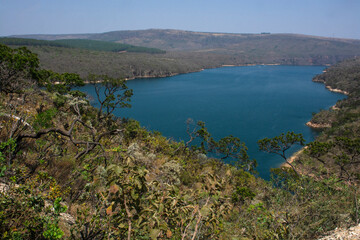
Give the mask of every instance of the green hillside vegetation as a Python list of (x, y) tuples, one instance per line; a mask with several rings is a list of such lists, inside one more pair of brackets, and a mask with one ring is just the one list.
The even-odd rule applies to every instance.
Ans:
[[(359, 182), (360, 178), (359, 172), (360, 168), (360, 160), (359, 156), (360, 152), (360, 64), (360, 58), (353, 58), (345, 61), (326, 69), (325, 73), (319, 75), (314, 78), (314, 81), (323, 82), (328, 86), (345, 91), (349, 93), (348, 97), (344, 100), (340, 101), (333, 107), (327, 110), (324, 110), (314, 115), (311, 122), (319, 125), (327, 126), (319, 137), (305, 154), (301, 155), (297, 163), (303, 171), (315, 175), (319, 178), (327, 178), (331, 176), (342, 178), (350, 183)], [(309, 159), (309, 155), (315, 158)]]
[(93, 40), (81, 39), (66, 39), (64, 40), (56, 40), (53, 42), (59, 43), (65, 46), (76, 48), (92, 50), (100, 51), (117, 52), (125, 51), (130, 52), (149, 53), (154, 54), (165, 53), (165, 51), (159, 49), (135, 46), (127, 44), (109, 42)]
[[(188, 123), (189, 142), (174, 142), (155, 132), (149, 132), (134, 120), (114, 117), (111, 113), (116, 107), (129, 107), (132, 93), (123, 80), (101, 75), (93, 75), (85, 79), (76, 74), (54, 72), (42, 69), (36, 55), (24, 48), (12, 48), (0, 45), (0, 214), (1, 239), (314, 239), (337, 227), (347, 227), (357, 224), (360, 216), (358, 203), (359, 195), (356, 175), (339, 174), (331, 169), (322, 178), (314, 177), (318, 172), (305, 172), (296, 161), (292, 168), (273, 169), (272, 181), (267, 182), (253, 175), (256, 162), (248, 156), (245, 144), (238, 137), (228, 136), (216, 141), (211, 136), (203, 122)], [(355, 136), (346, 135), (347, 127), (335, 131), (339, 137), (350, 137), (338, 139), (328, 148), (316, 148), (310, 143), (306, 163), (323, 161), (322, 153), (336, 162), (347, 164), (346, 160), (356, 160), (352, 165), (356, 165), (359, 149), (358, 141)], [(259, 141), (260, 149), (271, 153), (279, 153), (287, 160), (287, 148), (294, 144), (303, 144), (302, 136), (290, 132), (274, 138)], [(101, 109), (93, 108), (81, 92), (71, 90), (72, 86), (83, 84), (83, 80), (95, 83), (101, 80), (103, 85), (94, 84), (98, 93), (107, 93), (106, 98), (97, 97)], [(231, 156), (236, 158), (234, 165), (225, 164), (220, 160), (206, 157), (207, 152), (216, 152), (225, 158)], [(202, 143), (198, 146), (190, 146), (194, 138)], [(333, 150), (344, 148), (339, 155)], [(119, 95), (115, 96), (115, 90), (120, 90)]]
[(135, 46), (127, 44), (114, 43), (110, 42), (92, 40), (80, 39), (68, 39), (51, 41), (21, 38), (0, 38), (0, 43), (8, 45), (12, 45), (35, 46), (47, 46), (58, 47), (75, 48), (93, 50), (97, 51), (116, 52), (120, 52), (124, 51), (129, 52), (146, 53), (157, 54), (161, 53), (165, 53), (165, 51), (159, 49), (143, 47)]
[(335, 65), (330, 68), (326, 69), (324, 73), (315, 77), (314, 81), (322, 82), (334, 89), (340, 89), (347, 92), (351, 95), (360, 95), (360, 71), (359, 73), (360, 58), (352, 58)]
[(59, 47), (63, 47), (65, 46), (61, 44), (54, 41), (41, 40), (25, 38), (18, 38), (2, 37), (4, 38), (0, 38), (0, 43), (5, 45), (14, 46), (12, 45), (19, 46), (50, 46)]
[(147, 77), (164, 77), (197, 71), (207, 68), (219, 67), (230, 62), (229, 57), (217, 54), (189, 53), (176, 53), (168, 52), (165, 54), (123, 53), (118, 53), (98, 51), (91, 51), (83, 49), (36, 46), (28, 46), (30, 50), (38, 54), (40, 61), (42, 67), (58, 72), (73, 72), (79, 74), (84, 78), (91, 74), (104, 74), (116, 78), (120, 77), (129, 79)]

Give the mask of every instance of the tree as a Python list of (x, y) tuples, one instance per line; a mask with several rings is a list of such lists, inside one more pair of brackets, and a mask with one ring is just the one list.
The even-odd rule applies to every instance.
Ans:
[(271, 138), (265, 138), (258, 141), (259, 148), (260, 150), (265, 152), (277, 154), (283, 158), (287, 164), (289, 164), (296, 174), (299, 175), (296, 170), (292, 163), (290, 162), (286, 156), (286, 151), (292, 147), (293, 145), (298, 144), (302, 146), (304, 145), (305, 141), (302, 134), (296, 134), (293, 132), (288, 132), (285, 134), (283, 133), (279, 136), (278, 136)]
[(39, 67), (39, 60), (36, 54), (30, 52), (27, 48), (23, 47), (15, 49), (10, 48), (4, 45), (0, 44), (0, 92), (10, 93), (19, 91), (29, 86), (34, 83), (37, 78), (37, 71)]
[(71, 73), (62, 73), (62, 74), (54, 72), (50, 70), (43, 70), (43, 69), (37, 72), (39, 83), (40, 85), (46, 87), (47, 90), (51, 92), (57, 92), (61, 94), (65, 94), (69, 92), (73, 87), (78, 86), (82, 86), (84, 85), (84, 81), (80, 78), (79, 74)]
[(91, 75), (89, 78), (89, 82), (94, 85), (95, 89), (96, 96), (99, 104), (100, 104), (97, 116), (98, 121), (100, 121), (107, 118), (113, 113), (116, 108), (120, 108), (131, 107), (129, 103), (133, 93), (132, 89), (128, 89), (128, 88), (124, 79), (114, 78), (109, 77), (105, 75)]
[(205, 123), (199, 120), (196, 125), (192, 128), (194, 129), (190, 131), (191, 125), (194, 125), (194, 121), (191, 119), (187, 119), (187, 133), (190, 137), (189, 141), (185, 143), (185, 149), (190, 148), (190, 144), (193, 141), (197, 138), (201, 139), (200, 147), (194, 146), (191, 147), (194, 150), (199, 150), (204, 154), (209, 153), (213, 153), (221, 155), (220, 159), (225, 159), (229, 158), (235, 161), (234, 165), (238, 168), (240, 168), (246, 171), (254, 172), (257, 165), (256, 159), (250, 159), (247, 153), (248, 148), (246, 146), (244, 142), (243, 142), (237, 137), (230, 135), (223, 138), (216, 142), (207, 129)]
[(254, 172), (257, 165), (257, 163), (255, 159), (250, 159), (249, 155), (247, 153), (248, 148), (246, 146), (244, 142), (240, 142), (242, 141), (237, 137), (230, 135), (219, 140), (216, 144), (216, 149), (217, 153), (219, 153), (223, 155), (222, 159), (231, 158), (235, 160), (235, 166), (249, 172)]

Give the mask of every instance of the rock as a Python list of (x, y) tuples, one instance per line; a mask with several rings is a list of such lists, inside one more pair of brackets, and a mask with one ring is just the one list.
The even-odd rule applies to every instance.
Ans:
[(1, 183), (0, 184), (0, 193), (5, 193), (9, 190), (9, 186), (7, 184)]
[(359, 225), (352, 227), (348, 229), (336, 229), (329, 235), (325, 237), (323, 237), (317, 240), (359, 240), (360, 238), (360, 223)]
[(182, 168), (180, 164), (176, 161), (174, 160), (172, 160), (167, 162), (160, 168), (161, 172), (160, 179), (167, 183), (177, 185), (181, 183), (180, 179), (180, 175)]
[(206, 161), (208, 159), (206, 155), (202, 153), (199, 153), (197, 156), (197, 158), (201, 161)]
[(62, 221), (67, 224), (72, 225), (76, 223), (76, 222), (73, 216), (67, 213), (60, 213), (60, 221)]
[[(0, 183), (0, 193), (7, 193), (5, 192), (9, 191), (10, 187), (10, 185), (4, 183)], [(16, 184), (12, 184), (11, 186), (17, 188), (21, 185)]]
[(154, 161), (156, 159), (156, 155), (152, 153), (151, 153), (147, 155), (147, 157), (149, 160), (150, 161)]
[(313, 123), (310, 121), (306, 123), (306, 125), (312, 128), (318, 129), (329, 128), (331, 127), (331, 124), (327, 123), (321, 124)]
[(140, 150), (140, 148), (138, 144), (136, 143), (132, 143), (128, 148), (127, 153), (131, 155), (131, 154)]
[(139, 163), (144, 162), (144, 156), (142, 152), (141, 153), (140, 148), (138, 144), (136, 143), (132, 143), (128, 148), (127, 152), (128, 154), (135, 162)]

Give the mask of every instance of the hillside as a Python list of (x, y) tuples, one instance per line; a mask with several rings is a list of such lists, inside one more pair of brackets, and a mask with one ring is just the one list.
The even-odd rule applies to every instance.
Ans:
[(299, 53), (307, 48), (308, 50), (315, 50), (314, 54), (322, 53), (331, 50), (349, 51), (353, 47), (357, 48), (357, 54), (360, 46), (360, 40), (350, 39), (340, 39), (294, 34), (247, 34), (197, 32), (178, 30), (164, 29), (150, 29), (148, 30), (139, 30), (117, 31), (103, 33), (63, 35), (23, 35), (17, 36), (23, 38), (30, 38), (46, 40), (69, 39), (87, 39), (125, 43), (139, 46), (152, 47), (173, 51), (206, 50), (221, 50), (236, 51), (240, 50), (245, 51), (247, 47), (261, 46), (269, 51), (274, 50), (279, 50), (284, 49), (284, 51), (291, 49), (295, 51), (294, 46), (300, 47), (297, 51)]
[(360, 147), (360, 58), (349, 59), (326, 69), (324, 73), (314, 77), (313, 81), (322, 82), (332, 89), (336, 89), (348, 92), (347, 98), (338, 102), (332, 108), (323, 110), (313, 116), (311, 123), (323, 129), (322, 133), (304, 154), (299, 155), (299, 159), (295, 162), (304, 173), (310, 173), (318, 178), (326, 178), (333, 177), (342, 178), (349, 182), (349, 184), (360, 181), (360, 177), (359, 173), (360, 167), (359, 163)]
[[(149, 76), (148, 77), (168, 76), (195, 71), (199, 71), (204, 68), (213, 68), (226, 65), (271, 64), (294, 65), (331, 65), (348, 58), (360, 55), (360, 40), (327, 38), (292, 34), (240, 34), (195, 32), (176, 30), (165, 30), (151, 29), (149, 30), (108, 32), (99, 34), (43, 35), (27, 35), (18, 37), (48, 40), (76, 41), (72, 39), (82, 39), (113, 42), (166, 50), (166, 52), (155, 57), (142, 54), (138, 55), (125, 54), (117, 55), (108, 52), (99, 54), (83, 50), (66, 51), (53, 47), (28, 46), (38, 54), (44, 67), (62, 72), (75, 72), (85, 76), (96, 69), (102, 69), (101, 72), (113, 76), (119, 76), (129, 78)], [(72, 58), (78, 58), (76, 67)], [(97, 66), (93, 64), (92, 58), (96, 58)], [(51, 61), (56, 57), (57, 61)]]
[[(93, 108), (81, 92), (70, 90), (75, 86), (83, 83), (77, 74), (58, 74), (41, 68), (37, 56), (24, 48), (13, 49), (0, 44), (0, 142), (0, 233), (2, 239), (244, 239), (315, 239), (338, 227), (349, 227), (358, 223), (360, 218), (358, 181), (359, 174), (349, 171), (349, 166), (357, 166), (360, 148), (358, 117), (346, 118), (346, 125), (336, 125), (319, 138), (317, 142), (329, 140), (326, 136), (336, 133), (339, 138), (332, 144), (319, 145), (309, 144), (307, 153), (294, 163), (294, 168), (273, 169), (271, 182), (267, 182), (256, 177), (256, 162), (247, 155), (246, 145), (233, 135), (214, 141), (203, 122), (188, 124), (189, 141), (178, 143), (165, 138), (158, 133), (146, 131), (136, 120), (116, 118), (111, 114), (114, 107), (128, 107), (132, 91), (127, 89), (125, 81), (104, 76), (93, 76), (92, 83), (103, 80), (103, 85), (94, 84), (98, 91), (109, 95), (106, 99), (97, 99), (104, 110)], [(263, 139), (259, 145), (261, 149), (286, 150), (289, 144), (302, 144), (301, 135), (289, 133), (271, 139)], [(219, 159), (208, 158), (205, 153), (215, 152), (225, 157), (234, 156), (235, 165), (225, 164)], [(340, 112), (353, 116), (351, 111), (358, 108), (358, 102), (344, 109), (339, 102)], [(321, 161), (328, 163), (313, 169), (304, 167)], [(202, 143), (198, 146), (188, 145), (194, 138)], [(113, 89), (119, 90), (119, 97), (110, 96)], [(52, 85), (54, 79), (59, 82)]]
[(157, 54), (161, 53), (165, 53), (165, 51), (159, 49), (153, 48), (142, 47), (125, 44), (110, 42), (94, 40), (80, 39), (66, 39), (50, 41), (46, 40), (41, 40), (25, 38), (0, 38), (0, 43), (5, 45), (16, 46), (22, 45), (23, 46), (42, 46), (49, 47), (47, 46), (55, 47), (74, 48), (90, 50), (110, 52), (127, 52), (146, 53)]

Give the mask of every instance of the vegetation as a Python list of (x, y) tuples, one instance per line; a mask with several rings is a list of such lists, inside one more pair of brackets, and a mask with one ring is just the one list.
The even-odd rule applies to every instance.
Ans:
[(310, 143), (306, 152), (300, 158), (298, 163), (305, 172), (317, 173), (318, 178), (328, 177), (330, 175), (334, 175), (338, 178), (351, 183), (359, 181), (359, 158), (358, 154), (359, 148), (358, 144), (359, 140), (360, 126), (359, 118), (360, 114), (360, 88), (359, 84), (360, 80), (360, 58), (353, 58), (345, 61), (326, 69), (324, 73), (315, 77), (313, 81), (320, 81), (333, 88), (340, 89), (349, 93), (347, 98), (338, 102), (336, 105), (328, 110), (324, 110), (315, 115), (311, 121), (314, 123), (328, 126), (314, 143)]
[[(331, 130), (340, 136), (321, 144), (322, 137), (308, 146), (308, 152), (301, 159), (301, 163), (324, 162), (329, 166), (327, 159), (335, 160), (336, 168), (342, 170), (341, 175), (329, 168), (327, 177), (312, 177), (317, 172), (306, 172), (299, 162), (293, 163), (298, 175), (290, 168), (273, 169), (271, 182), (267, 182), (252, 175), (257, 162), (249, 158), (245, 144), (232, 135), (215, 142), (203, 122), (188, 122), (189, 142), (172, 142), (155, 132), (150, 132), (140, 126), (138, 121), (114, 117), (111, 113), (114, 107), (128, 107), (131, 92), (126, 86), (126, 82), (106, 76), (92, 76), (95, 83), (100, 79), (105, 81), (102, 89), (98, 88), (100, 103), (104, 109), (93, 108), (80, 92), (72, 91), (71, 87), (81, 82), (79, 76), (66, 73), (58, 74), (36, 67), (29, 76), (19, 69), (19, 79), (7, 82), (10, 90), (0, 90), (0, 233), (2, 239), (314, 239), (337, 227), (347, 227), (357, 223), (359, 218), (357, 175), (351, 169), (358, 164), (359, 140), (349, 135), (345, 138), (346, 128)], [(260, 149), (279, 154), (287, 161), (286, 150), (293, 144), (303, 144), (302, 136), (291, 132), (271, 139), (260, 140)], [(26, 50), (1, 47), (1, 53), (9, 57), (2, 61), (1, 76), (7, 71), (18, 52)], [(28, 65), (37, 55), (27, 54), (15, 62)], [(219, 158), (233, 157), (237, 162), (233, 165), (224, 164)], [(30, 87), (20, 88), (17, 81), (32, 82)], [(58, 84), (52, 80), (54, 76), (66, 79)], [(209, 158), (204, 153), (214, 153), (219, 159)], [(199, 145), (190, 145), (194, 141), (200, 141)], [(121, 90), (118, 97), (113, 89)], [(40, 89), (38, 85), (47, 87)]]
[[(38, 54), (42, 67), (60, 73), (69, 72), (76, 73), (85, 78), (91, 73), (98, 75), (107, 75), (114, 78), (122, 78), (161, 77), (197, 71), (207, 68), (213, 68), (228, 65), (275, 64), (290, 65), (325, 65), (334, 64), (340, 61), (360, 54), (360, 40), (326, 38), (289, 34), (237, 34), (193, 32), (176, 30), (159, 30), (153, 29), (138, 31), (119, 31), (100, 34), (58, 35), (30, 35), (21, 37), (55, 41), (37, 41), (33, 39), (12, 39), (4, 38), (0, 39), (0, 43), (10, 44), (14, 46), (26, 46), (32, 51)], [(129, 46), (125, 44), (147, 47), (147, 48)]]
[(142, 47), (125, 44), (109, 42), (93, 40), (79, 39), (68, 39), (51, 41), (43, 40), (30, 39), (18, 38), (0, 38), (0, 43), (2, 44), (20, 46), (18, 45), (29, 46), (47, 46), (56, 47), (75, 48), (91, 50), (99, 51), (112, 52), (127, 52), (144, 53), (157, 54), (161, 53), (165, 53), (165, 51), (159, 49), (153, 48)]
[(271, 138), (265, 138), (258, 141), (259, 149), (262, 151), (276, 154), (283, 158), (286, 163), (290, 165), (295, 173), (298, 174), (295, 168), (289, 160), (288, 162), (288, 158), (286, 155), (286, 151), (290, 149), (293, 145), (298, 144), (302, 146), (304, 145), (305, 141), (302, 135), (303, 134), (296, 134), (293, 132), (287, 132), (286, 136), (283, 132), (280, 136), (279, 136), (269, 139)]
[(0, 45), (0, 80), (1, 78), (0, 87), (0, 91), (8, 93), (18, 91), (24, 87), (24, 83), (26, 85), (31, 85), (31, 80), (35, 78), (35, 71), (39, 66), (39, 61), (36, 55), (31, 52), (25, 48), (19, 48), (14, 50), (4, 45)]

